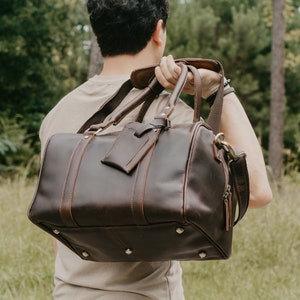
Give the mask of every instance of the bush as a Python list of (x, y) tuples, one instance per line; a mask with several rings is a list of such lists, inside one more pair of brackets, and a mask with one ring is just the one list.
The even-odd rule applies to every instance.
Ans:
[(39, 143), (35, 135), (28, 133), (29, 121), (24, 119), (21, 115), (16, 115), (15, 118), (10, 118), (4, 114), (0, 114), (0, 175), (5, 177), (9, 176), (13, 176), (25, 170), (30, 175), (37, 172), (38, 166), (37, 150), (39, 147)]

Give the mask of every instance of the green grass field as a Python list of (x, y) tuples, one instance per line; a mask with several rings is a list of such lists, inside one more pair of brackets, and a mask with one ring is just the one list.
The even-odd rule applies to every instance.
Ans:
[[(249, 210), (246, 216), (235, 229), (232, 257), (226, 261), (200, 262), (186, 262), (182, 263), (184, 271), (184, 286), (187, 300), (300, 300), (300, 183), (300, 177), (292, 179), (287, 179), (281, 192), (274, 192), (274, 200), (268, 207), (257, 210)], [(34, 183), (21, 178), (13, 181), (1, 180), (0, 185), (0, 204), (1, 214), (0, 223), (1, 227), (0, 236), (0, 300), (44, 300), (51, 299), (52, 288), (53, 256), (51, 241), (47, 235), (28, 221), (26, 215), (35, 187)]]

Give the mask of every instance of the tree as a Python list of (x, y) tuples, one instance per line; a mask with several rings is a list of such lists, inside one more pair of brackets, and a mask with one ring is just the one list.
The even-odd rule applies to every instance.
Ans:
[(65, 92), (77, 85), (79, 81), (85, 78), (87, 62), (88, 55), (84, 53), (82, 45), (84, 37), (83, 25), (87, 23), (86, 14), (82, 13), (83, 2), (74, 0), (62, 1), (52, 0), (48, 1), (36, 0), (1, 0), (0, 29), (0, 68), (0, 111), (6, 111), (11, 117), (16, 114), (27, 115), (38, 113), (46, 113), (59, 99)]
[[(84, 30), (87, 23), (87, 14), (83, 12), (85, 8), (83, 1), (71, 0), (65, 0), (61, 1), (55, 0), (44, 1), (40, 0), (1, 0), (0, 29), (0, 151), (0, 174), (8, 164), (9, 169), (17, 165), (26, 165), (33, 155), (39, 151), (38, 133), (42, 118), (59, 100), (64, 94), (86, 79), (88, 56), (89, 49), (84, 48), (83, 43), (89, 33)], [(8, 133), (14, 132), (14, 136)]]
[[(220, 0), (212, 2), (208, 0), (188, 0), (184, 1), (174, 0), (171, 4), (171, 15), (168, 34), (167, 53), (172, 53), (176, 57), (194, 56), (199, 57), (207, 57), (219, 59), (223, 63), (227, 76), (232, 79), (232, 84), (236, 89), (240, 99), (244, 106), (263, 148), (266, 161), (268, 161), (268, 152), (270, 133), (270, 127), (271, 69), (271, 37), (273, 0), (236, 0), (230, 1)], [(294, 99), (300, 99), (300, 58), (299, 54), (300, 40), (300, 15), (299, 2), (295, 0), (285, 0), (286, 21), (285, 68), (286, 101), (284, 105), (285, 112), (284, 116), (285, 124), (283, 139), (284, 151), (285, 172), (300, 170), (300, 136), (299, 132), (300, 102)], [(273, 146), (270, 151), (277, 151), (282, 156), (282, 149)]]
[(280, 181), (282, 176), (283, 164), (283, 151), (284, 145), (283, 141), (284, 129), (285, 87), (285, 71), (284, 67), (285, 55), (285, 19), (284, 15), (285, 7), (285, 0), (274, 0), (273, 5), (273, 19), (272, 42), (272, 52), (271, 75), (271, 99), (270, 122), (269, 156), (269, 162), (274, 178)]

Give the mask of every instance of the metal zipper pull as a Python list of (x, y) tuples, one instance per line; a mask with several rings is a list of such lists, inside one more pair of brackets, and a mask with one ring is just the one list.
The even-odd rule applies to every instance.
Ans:
[(229, 185), (228, 184), (227, 189), (224, 195), (225, 213), (226, 227), (226, 231), (229, 231), (232, 226), (232, 197), (231, 186)]

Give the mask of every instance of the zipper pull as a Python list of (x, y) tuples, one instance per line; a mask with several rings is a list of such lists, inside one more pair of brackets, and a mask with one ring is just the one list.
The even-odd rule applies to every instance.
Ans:
[(232, 226), (232, 196), (231, 187), (232, 186), (228, 185), (226, 191), (224, 195), (225, 213), (226, 227), (226, 231), (229, 231)]

